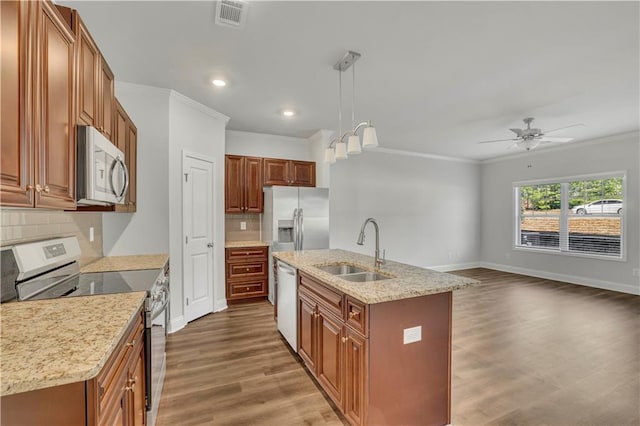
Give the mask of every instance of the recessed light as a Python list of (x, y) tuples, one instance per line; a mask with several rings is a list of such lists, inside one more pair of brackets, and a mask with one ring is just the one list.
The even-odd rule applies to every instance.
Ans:
[(218, 79), (214, 79), (212, 82), (212, 84), (218, 87), (223, 87), (227, 84), (225, 80)]
[(283, 115), (287, 117), (291, 117), (295, 115), (295, 112), (291, 110), (284, 110), (282, 113)]

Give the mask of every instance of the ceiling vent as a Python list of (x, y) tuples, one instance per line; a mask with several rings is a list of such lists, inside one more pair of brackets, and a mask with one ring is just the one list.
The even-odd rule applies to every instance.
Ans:
[(215, 22), (218, 25), (242, 29), (245, 24), (249, 6), (248, 2), (240, 0), (221, 0), (217, 2)]

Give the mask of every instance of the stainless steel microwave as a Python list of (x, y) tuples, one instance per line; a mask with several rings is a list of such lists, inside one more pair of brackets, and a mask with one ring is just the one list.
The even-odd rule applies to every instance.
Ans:
[(129, 183), (129, 177), (124, 154), (112, 143), (96, 129), (90, 126), (77, 126), (77, 204), (84, 205), (101, 205), (124, 204)]

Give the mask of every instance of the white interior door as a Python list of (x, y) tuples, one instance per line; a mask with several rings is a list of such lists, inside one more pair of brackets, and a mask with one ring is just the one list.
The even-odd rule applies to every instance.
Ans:
[(207, 314), (213, 312), (213, 270), (214, 242), (213, 227), (214, 218), (213, 201), (214, 192), (213, 181), (213, 162), (202, 158), (197, 158), (188, 154), (183, 154), (183, 241), (184, 245), (183, 256), (184, 308), (185, 320), (188, 322)]

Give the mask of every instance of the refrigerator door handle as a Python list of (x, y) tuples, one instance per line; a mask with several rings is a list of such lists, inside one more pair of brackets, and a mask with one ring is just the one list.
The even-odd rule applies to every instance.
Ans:
[(304, 218), (303, 213), (303, 209), (299, 207), (298, 212), (298, 218), (299, 222), (298, 226), (299, 238), (298, 237), (299, 243), (299, 250), (303, 250), (304, 235), (303, 222)]
[(293, 214), (293, 233), (294, 251), (298, 251), (298, 210), (299, 209), (295, 208)]

